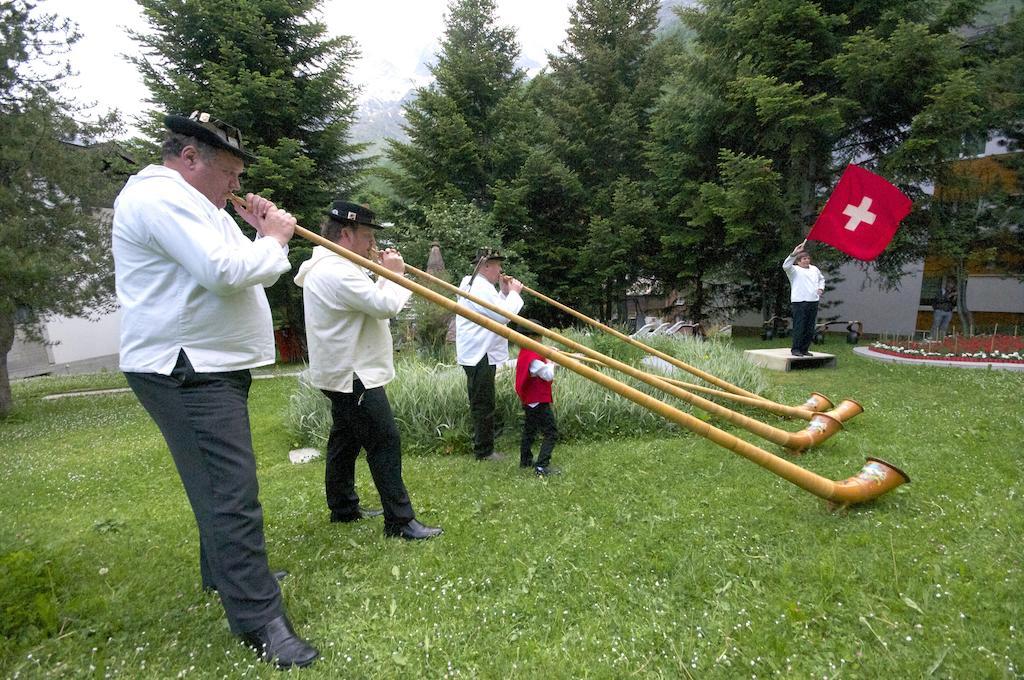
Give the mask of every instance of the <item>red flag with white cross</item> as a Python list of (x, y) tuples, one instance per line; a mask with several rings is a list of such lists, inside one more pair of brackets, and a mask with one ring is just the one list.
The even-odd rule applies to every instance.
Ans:
[(911, 210), (912, 201), (896, 187), (880, 176), (852, 164), (847, 167), (810, 232), (806, 238), (826, 243), (858, 259), (867, 261), (875, 259), (891, 241), (901, 221)]

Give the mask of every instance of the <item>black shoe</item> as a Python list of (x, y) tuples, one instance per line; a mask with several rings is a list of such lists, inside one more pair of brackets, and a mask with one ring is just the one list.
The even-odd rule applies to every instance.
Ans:
[(791, 350), (791, 355), (797, 357), (801, 357), (805, 355), (801, 352), (797, 350)]
[(560, 474), (561, 470), (559, 468), (551, 466), (535, 466), (535, 473), (539, 476), (544, 476), (555, 475)]
[(285, 615), (281, 615), (256, 630), (245, 633), (240, 636), (243, 642), (259, 654), (263, 661), (275, 664), (278, 668), (303, 667), (310, 665), (319, 655), (319, 651), (297, 635)]
[[(290, 573), (286, 570), (280, 570), (272, 572), (272, 574), (275, 579), (279, 583), (285, 579)], [(217, 586), (203, 586), (203, 589), (208, 592), (218, 592)]]
[(440, 535), (444, 531), (439, 527), (433, 527), (425, 526), (414, 518), (404, 525), (393, 525), (385, 524), (384, 531), (385, 536), (390, 537), (399, 537), (408, 540), (420, 540), (429, 539)]
[(496, 462), (501, 461), (505, 459), (505, 455), (497, 452), (493, 452), (486, 456), (478, 456), (477, 459), (479, 461), (487, 461)]
[(332, 511), (330, 517), (331, 523), (342, 522), (353, 522), (363, 519), (367, 519), (383, 515), (383, 510), (379, 509), (369, 509), (359, 506), (354, 513), (341, 513)]
[(534, 461), (531, 459), (521, 459), (519, 466), (521, 468), (530, 468), (534, 467)]

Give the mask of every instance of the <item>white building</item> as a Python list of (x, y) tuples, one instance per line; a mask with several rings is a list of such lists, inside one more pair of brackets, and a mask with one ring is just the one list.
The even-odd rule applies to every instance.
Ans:
[(7, 358), (9, 375), (13, 379), (48, 374), (88, 373), (117, 370), (121, 311), (116, 310), (95, 321), (77, 317), (54, 317), (46, 321), (43, 329), (44, 343), (28, 342), (20, 332), (16, 332), (13, 346)]

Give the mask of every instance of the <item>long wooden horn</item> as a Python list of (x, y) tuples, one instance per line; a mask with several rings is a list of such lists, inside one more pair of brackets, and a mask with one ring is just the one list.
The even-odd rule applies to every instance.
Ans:
[(801, 413), (786, 411), (792, 408), (796, 408), (802, 411), (823, 411), (843, 423), (863, 411), (862, 407), (852, 400), (845, 400), (838, 406), (833, 409), (833, 403), (823, 395), (815, 393), (800, 407), (790, 407), (767, 399), (683, 362), (675, 357), (660, 351), (632, 337), (622, 333), (574, 309), (524, 285), (523, 290), (562, 311), (653, 356), (660, 358), (673, 366), (691, 374), (730, 393), (765, 402), (782, 408), (776, 409), (750, 402), (739, 402), (780, 415), (808, 419)]
[(696, 395), (664, 380), (609, 357), (531, 321), (494, 305), (451, 284), (407, 264), (406, 271), (426, 280), (441, 288), (520, 324), (571, 349), (669, 394), (707, 412), (722, 418), (758, 436), (795, 452), (803, 451), (821, 443), (843, 428), (842, 422), (827, 413), (814, 413), (805, 429), (794, 433), (766, 424)]
[(839, 482), (820, 476), (719, 429), (697, 418), (566, 356), (558, 350), (544, 345), (457, 303), (426, 287), (409, 280), (297, 225), (296, 234), (410, 290), (431, 302), (468, 319), (520, 346), (525, 347), (602, 386), (761, 466), (802, 489), (828, 501), (834, 506), (844, 507), (870, 501), (909, 481), (909, 477), (898, 468), (880, 459), (869, 457), (864, 467), (856, 475)]
[[(843, 428), (842, 422), (830, 415), (823, 413), (814, 414), (806, 428), (798, 432), (790, 432), (767, 424), (722, 406), (598, 352), (520, 316), (507, 311), (458, 288), (450, 283), (420, 270), (410, 265), (405, 265), (405, 270), (438, 286), (519, 324), (636, 379), (736, 425), (756, 435), (796, 453), (807, 450), (821, 443)], [(378, 265), (365, 258), (360, 258), (378, 267)], [(244, 205), (244, 200), (234, 197), (240, 202)], [(316, 236), (304, 229), (305, 233)]]
[[(697, 392), (728, 401), (759, 409), (785, 417), (806, 420), (812, 420), (819, 410), (807, 408), (806, 405), (799, 407), (789, 406), (761, 398), (751, 398), (725, 391), (682, 381), (662, 375), (656, 375), (660, 380), (693, 392)], [(840, 405), (825, 413), (843, 422), (864, 409), (854, 400), (845, 400)], [(603, 362), (587, 358), (586, 360), (605, 367)], [(817, 394), (812, 393), (813, 400)]]

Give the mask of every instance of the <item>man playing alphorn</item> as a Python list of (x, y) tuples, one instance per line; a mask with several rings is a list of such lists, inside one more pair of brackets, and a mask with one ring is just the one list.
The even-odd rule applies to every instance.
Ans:
[[(467, 389), (473, 425), (473, 440), (474, 454), (477, 460), (500, 461), (505, 456), (494, 451), (495, 384), (496, 365), (508, 360), (508, 340), (459, 315), (456, 321), (456, 340), (457, 362), (463, 367), (467, 377)], [(497, 249), (482, 248), (478, 251), (473, 274), (464, 278), (460, 286), (462, 290), (513, 314), (517, 314), (525, 303), (520, 295), (523, 285), (516, 279), (502, 276), (502, 263), (505, 258)], [(507, 326), (509, 318), (460, 297), (457, 303)]]
[(282, 606), (280, 588), (268, 565), (247, 405), (251, 368), (275, 363), (271, 314), (264, 290), (291, 268), (285, 253), (297, 220), (262, 197), (248, 194), (247, 206), (235, 210), (259, 234), (254, 242), (245, 237), (224, 209), (229, 194), (237, 190), (245, 161), (255, 159), (243, 149), (238, 129), (196, 111), (189, 117), (170, 115), (164, 119), (169, 132), (163, 146), (162, 165), (150, 165), (129, 179), (115, 202), (112, 239), (117, 295), (122, 308), (120, 366), (136, 396), (161, 430), (185, 488), (199, 528), (202, 586), (218, 591), (232, 631), (278, 667), (305, 666), (317, 659), (318, 651), (295, 634)]
[[(442, 533), (441, 528), (425, 526), (416, 519), (402, 476), (400, 434), (384, 387), (395, 375), (389, 319), (399, 314), (412, 292), (383, 277), (374, 282), (363, 268), (321, 246), (315, 247), (311, 258), (302, 264), (294, 282), (303, 288), (310, 382), (331, 400), (333, 421), (328, 440), (325, 480), (326, 496), (332, 522), (352, 522), (380, 513), (361, 508), (355, 486), (355, 462), (360, 450), (366, 448), (369, 468), (383, 506), (385, 535), (412, 540), (432, 538)], [(375, 214), (362, 205), (335, 200), (322, 226), (323, 237), (367, 259), (376, 248), (375, 231), (383, 227), (375, 221)], [(398, 251), (390, 247), (380, 254), (382, 266), (397, 274), (405, 274), (405, 262)]]

